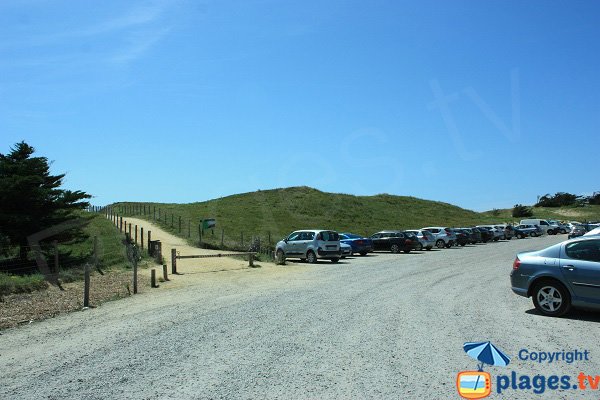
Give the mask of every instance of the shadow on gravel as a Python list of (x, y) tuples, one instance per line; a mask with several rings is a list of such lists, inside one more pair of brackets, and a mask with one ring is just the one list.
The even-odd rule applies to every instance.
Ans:
[[(600, 312), (593, 310), (575, 309), (571, 311), (566, 315), (559, 318), (579, 321), (594, 322), (600, 323)], [(525, 313), (538, 316), (544, 316), (534, 308), (526, 311)], [(546, 317), (549, 318), (555, 318), (553, 317)]]

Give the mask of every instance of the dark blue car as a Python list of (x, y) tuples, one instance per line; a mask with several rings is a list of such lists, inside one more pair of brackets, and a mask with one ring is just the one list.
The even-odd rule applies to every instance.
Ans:
[(362, 236), (350, 233), (339, 233), (340, 242), (347, 244), (352, 247), (352, 252), (360, 254), (361, 256), (365, 256), (368, 253), (373, 252), (373, 241), (369, 238), (362, 237)]

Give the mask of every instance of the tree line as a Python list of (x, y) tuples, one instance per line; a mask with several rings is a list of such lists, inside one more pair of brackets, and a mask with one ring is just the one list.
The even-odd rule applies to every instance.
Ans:
[[(565, 192), (558, 192), (554, 195), (546, 194), (538, 197), (537, 201), (533, 207), (547, 207), (554, 208), (566, 206), (583, 206), (587, 204), (592, 205), (600, 205), (600, 191), (598, 191), (589, 196), (581, 195), (577, 195)], [(533, 215), (533, 208), (521, 204), (517, 204), (513, 207), (512, 214), (513, 217), (529, 217)]]

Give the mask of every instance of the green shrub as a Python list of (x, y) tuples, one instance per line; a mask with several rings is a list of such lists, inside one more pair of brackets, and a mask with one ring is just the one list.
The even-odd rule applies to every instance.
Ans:
[(40, 274), (28, 275), (23, 276), (11, 275), (4, 273), (0, 273), (0, 295), (7, 295), (13, 293), (28, 293), (33, 291), (46, 289), (48, 285), (44, 278), (44, 276)]

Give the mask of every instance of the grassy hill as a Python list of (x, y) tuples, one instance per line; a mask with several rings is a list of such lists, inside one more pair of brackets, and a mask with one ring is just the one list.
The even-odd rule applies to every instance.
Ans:
[[(312, 228), (322, 228), (353, 232), (366, 235), (385, 229), (407, 229), (434, 225), (455, 226), (467, 226), (476, 224), (509, 221), (514, 219), (466, 210), (450, 204), (411, 197), (383, 194), (372, 196), (361, 196), (327, 193), (307, 187), (294, 187), (233, 195), (209, 201), (187, 204), (141, 203), (119, 203), (112, 205), (115, 212), (121, 215), (133, 215), (152, 220), (155, 215), (158, 223), (165, 229), (183, 237), (189, 238), (191, 242), (198, 243), (198, 225), (201, 218), (216, 218), (217, 228), (204, 234), (204, 243), (220, 247), (222, 233), (224, 247), (241, 248), (242, 234), (245, 248), (251, 237), (260, 237), (263, 242), (267, 241), (270, 234), (272, 244), (295, 229)], [(179, 231), (179, 217), (183, 228)]]
[[(536, 218), (563, 221), (576, 221), (580, 222), (591, 221), (596, 221), (600, 220), (600, 205), (588, 205), (584, 207), (562, 207), (558, 208), (536, 207), (532, 207), (533, 216), (529, 218)], [(511, 215), (512, 209), (503, 209), (501, 210), (489, 211), (482, 213), (484, 215), (488, 217), (492, 217), (495, 215), (502, 220), (508, 220), (512, 219)]]

